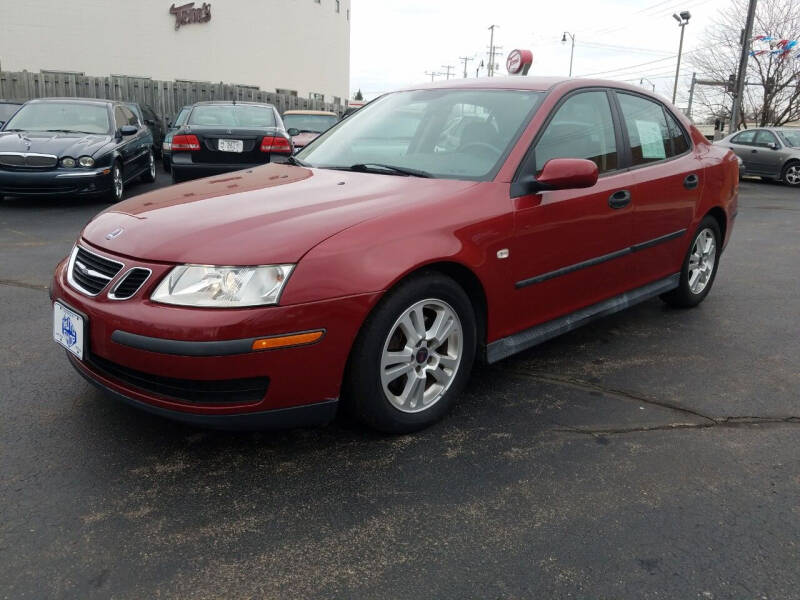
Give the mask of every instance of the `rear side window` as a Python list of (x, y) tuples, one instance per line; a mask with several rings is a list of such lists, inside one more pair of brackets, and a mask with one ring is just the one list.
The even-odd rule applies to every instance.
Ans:
[(579, 93), (570, 97), (558, 108), (535, 146), (536, 169), (540, 172), (548, 160), (556, 158), (578, 158), (590, 160), (597, 164), (600, 174), (618, 168), (618, 156), (612, 115), (606, 91), (592, 91)]
[(754, 144), (755, 134), (756, 136), (756, 131), (752, 130), (748, 130), (750, 131), (745, 131), (737, 135), (731, 139), (731, 142), (737, 144), (750, 145)]
[(641, 165), (659, 161), (680, 154), (673, 149), (673, 143), (674, 131), (670, 131), (665, 112), (661, 104), (641, 97), (622, 93), (618, 93), (619, 100), (623, 118), (630, 144), (632, 166)]
[(676, 119), (668, 112), (666, 112), (669, 130), (672, 142), (673, 155), (680, 155), (690, 150), (691, 145), (684, 130), (678, 123)]

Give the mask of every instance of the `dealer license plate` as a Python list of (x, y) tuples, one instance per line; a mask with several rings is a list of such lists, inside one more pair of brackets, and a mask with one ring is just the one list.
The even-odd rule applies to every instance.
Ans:
[(54, 302), (53, 307), (53, 334), (54, 340), (80, 359), (83, 360), (84, 350), (84, 321), (83, 317), (58, 302)]
[(243, 152), (243, 140), (238, 140), (218, 139), (218, 147), (219, 151), (240, 153)]

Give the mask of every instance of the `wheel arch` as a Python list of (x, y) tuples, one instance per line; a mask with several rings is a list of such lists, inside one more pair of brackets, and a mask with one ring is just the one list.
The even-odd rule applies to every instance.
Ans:
[(726, 214), (722, 207), (718, 206), (714, 206), (702, 217), (710, 216), (716, 220), (720, 229), (723, 245), (727, 237), (728, 223)]

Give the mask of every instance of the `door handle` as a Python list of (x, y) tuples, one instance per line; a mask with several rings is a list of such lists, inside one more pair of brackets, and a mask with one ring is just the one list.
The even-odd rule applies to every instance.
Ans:
[(631, 193), (627, 190), (620, 190), (610, 195), (608, 202), (609, 206), (613, 209), (619, 209), (623, 208), (628, 205), (631, 201)]
[(754, 153), (758, 153), (758, 150), (757, 149), (753, 149), (752, 148), (751, 153), (756, 154)]
[(684, 187), (689, 190), (696, 189), (699, 183), (699, 177), (695, 174), (689, 174), (684, 180)]

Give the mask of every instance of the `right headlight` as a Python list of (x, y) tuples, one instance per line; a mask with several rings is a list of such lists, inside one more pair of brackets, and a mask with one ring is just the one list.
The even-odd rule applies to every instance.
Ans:
[(152, 301), (161, 303), (185, 306), (229, 308), (277, 304), (281, 293), (295, 265), (287, 264), (250, 267), (231, 267), (196, 265), (183, 265), (174, 267), (158, 286), (151, 296)]

